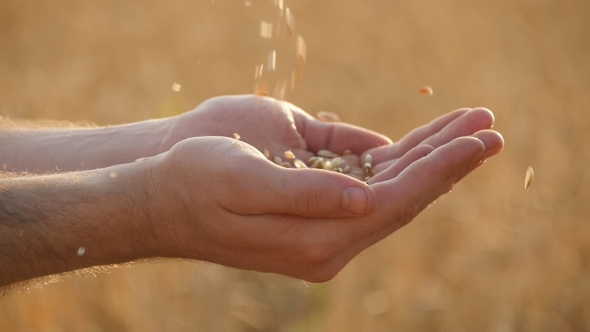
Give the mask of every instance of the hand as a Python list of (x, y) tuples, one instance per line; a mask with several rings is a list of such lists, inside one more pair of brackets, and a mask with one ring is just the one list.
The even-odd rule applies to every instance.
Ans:
[[(489, 111), (478, 109), (472, 111), (457, 111), (411, 134), (396, 144), (372, 150), (379, 164), (390, 163), (374, 179), (370, 186), (342, 174), (312, 169), (288, 169), (280, 167), (267, 160), (259, 150), (245, 143), (222, 137), (207, 137), (184, 140), (167, 152), (151, 160), (152, 178), (144, 208), (152, 221), (148, 228), (154, 230), (155, 245), (145, 244), (160, 249), (154, 256), (194, 258), (238, 268), (277, 273), (314, 282), (330, 280), (357, 254), (408, 223), (437, 198), (450, 191), (453, 185), (487, 159), (503, 148), (503, 139), (497, 132), (481, 129), (492, 125), (487, 120), (494, 120)], [(463, 125), (475, 133), (456, 138), (462, 131)], [(337, 136), (328, 134), (323, 137), (332, 137), (332, 142)]]
[(282, 158), (285, 151), (290, 150), (301, 160), (306, 161), (321, 149), (327, 149), (339, 153), (347, 149), (358, 155), (370, 149), (392, 143), (389, 139), (382, 135), (359, 127), (342, 123), (326, 123), (318, 120), (293, 105), (267, 97), (258, 97), (250, 95), (244, 96), (218, 97), (205, 101), (194, 110), (181, 115), (175, 119), (175, 124), (171, 132), (172, 142), (175, 143), (185, 138), (197, 136), (218, 136), (233, 137), (234, 132), (240, 135), (241, 140), (253, 146), (260, 151), (268, 150), (271, 156), (278, 156)]
[[(175, 119), (171, 146), (182, 139), (195, 136), (218, 136), (233, 137), (234, 132), (239, 134), (242, 141), (249, 143), (260, 151), (268, 150), (271, 156), (283, 157), (285, 151), (290, 150), (301, 160), (306, 161), (320, 150), (325, 149), (341, 154), (346, 150), (351, 150), (353, 155), (345, 157), (342, 167), (349, 166), (360, 170), (367, 154), (372, 154), (374, 170), (379, 173), (389, 167), (407, 153), (423, 155), (442, 145), (458, 137), (470, 135), (492, 127), (494, 120), (493, 115), (489, 110), (481, 108), (472, 109), (459, 109), (435, 120), (431, 123), (416, 129), (394, 145), (386, 136), (359, 127), (343, 123), (328, 123), (319, 121), (295, 105), (270, 98), (247, 95), (217, 97), (205, 101), (194, 110), (181, 115)], [(381, 177), (377, 177), (370, 182), (374, 183)]]

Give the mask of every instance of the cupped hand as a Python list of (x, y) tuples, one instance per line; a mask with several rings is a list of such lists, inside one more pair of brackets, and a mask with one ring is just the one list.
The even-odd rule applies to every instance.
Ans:
[(326, 149), (341, 153), (347, 149), (358, 155), (370, 149), (392, 143), (386, 136), (352, 125), (341, 123), (328, 123), (319, 121), (294, 105), (268, 97), (248, 95), (228, 96), (212, 98), (202, 103), (194, 110), (181, 115), (177, 119), (174, 128), (174, 142), (193, 136), (220, 136), (231, 137), (235, 134), (239, 135), (241, 140), (253, 146), (260, 151), (268, 150), (272, 157), (277, 156), (282, 157), (285, 151), (290, 150), (301, 160), (306, 161), (319, 150)]
[[(428, 124), (414, 130), (396, 143), (392, 143), (390, 139), (373, 131), (345, 123), (322, 122), (292, 104), (267, 97), (249, 95), (216, 97), (205, 101), (194, 110), (181, 115), (176, 120), (172, 136), (172, 145), (185, 138), (196, 136), (220, 136), (231, 137), (235, 134), (239, 135), (241, 140), (253, 146), (260, 151), (268, 150), (271, 157), (277, 156), (282, 157), (285, 151), (290, 150), (301, 160), (306, 161), (320, 150), (329, 150), (341, 155), (345, 150), (349, 150), (354, 154), (345, 158), (341, 168), (348, 166), (361, 168), (367, 154), (373, 156), (373, 168), (378, 174), (391, 166), (407, 153), (424, 154), (459, 137), (471, 135), (479, 131), (489, 129), (493, 126), (494, 120), (493, 114), (485, 108), (460, 109), (440, 117)], [(373, 184), (379, 178), (371, 180)]]
[[(503, 146), (503, 139), (496, 131), (479, 129), (476, 133), (448, 140), (444, 137), (430, 145), (421, 140), (400, 155), (383, 157), (381, 163), (391, 163), (367, 185), (343, 174), (313, 169), (289, 169), (278, 166), (266, 159), (258, 149), (246, 143), (223, 137), (207, 137), (188, 139), (177, 144), (169, 151), (151, 160), (152, 187), (146, 190), (154, 196), (146, 201), (159, 249), (158, 256), (193, 258), (244, 269), (281, 274), (314, 282), (330, 280), (357, 254), (407, 224), (438, 197), (450, 191), (453, 185), (488, 158), (499, 152)], [(310, 147), (314, 140), (305, 142)]]

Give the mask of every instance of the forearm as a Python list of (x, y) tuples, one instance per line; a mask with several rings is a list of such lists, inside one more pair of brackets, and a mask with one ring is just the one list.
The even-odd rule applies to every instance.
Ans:
[(45, 176), (35, 176), (6, 178), (0, 179), (0, 287), (37, 277), (66, 272), (92, 266), (121, 263), (149, 256), (150, 252), (145, 249), (150, 232), (149, 219), (142, 209), (144, 179), (150, 177), (147, 163), (126, 164), (98, 170)]
[(25, 128), (0, 122), (0, 167), (5, 171), (37, 172), (70, 171), (101, 168), (113, 165), (131, 162), (139, 158), (152, 156), (167, 150), (174, 144), (169, 140), (173, 130), (174, 118), (168, 118), (134, 123), (116, 126), (89, 128)]

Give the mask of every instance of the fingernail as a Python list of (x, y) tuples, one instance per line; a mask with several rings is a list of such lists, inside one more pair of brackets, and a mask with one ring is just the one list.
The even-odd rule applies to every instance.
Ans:
[(347, 187), (344, 191), (342, 197), (342, 206), (343, 210), (353, 214), (364, 215), (366, 211), (368, 203), (368, 196), (366, 192), (363, 188), (355, 187)]

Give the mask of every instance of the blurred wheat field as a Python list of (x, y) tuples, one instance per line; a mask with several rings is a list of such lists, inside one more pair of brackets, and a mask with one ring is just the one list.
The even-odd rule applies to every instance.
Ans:
[[(172, 261), (117, 269), (108, 274), (75, 278), (39, 289), (12, 294), (0, 299), (0, 331), (538, 331), (590, 331), (590, 205), (590, 179), (585, 171), (590, 160), (587, 140), (590, 129), (590, 2), (582, 0), (502, 0), (336, 1), (286, 0), (296, 18), (296, 29), (306, 40), (308, 61), (301, 86), (285, 98), (313, 114), (322, 110), (337, 112), (344, 121), (379, 131), (396, 140), (415, 127), (456, 108), (483, 106), (495, 111), (496, 127), (506, 138), (506, 150), (472, 174), (409, 225), (358, 256), (334, 280), (318, 286), (279, 276), (235, 270), (200, 262)], [(211, 96), (252, 92), (254, 66), (261, 62), (271, 46), (277, 48), (277, 69), (293, 60), (285, 43), (270, 45), (259, 38), (259, 22), (271, 16), (265, 0), (253, 0), (249, 7), (243, 1), (215, 0), (151, 2), (137, 1), (58, 1), (9, 0), (0, 2), (0, 115), (18, 119), (47, 119), (90, 122), (106, 125), (172, 115), (189, 110)], [(524, 190), (524, 173), (531, 164), (537, 176), (529, 191)], [(423, 84), (434, 87), (433, 97), (417, 93)], [(180, 92), (171, 91), (173, 81), (183, 85)]]

